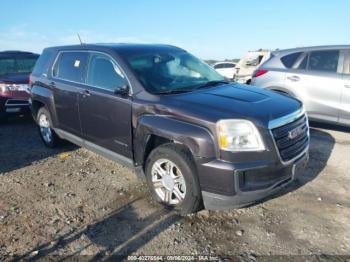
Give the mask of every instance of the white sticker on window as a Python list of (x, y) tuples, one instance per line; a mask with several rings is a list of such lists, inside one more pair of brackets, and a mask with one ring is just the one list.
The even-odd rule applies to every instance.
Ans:
[(74, 67), (79, 67), (80, 65), (80, 60), (75, 60)]

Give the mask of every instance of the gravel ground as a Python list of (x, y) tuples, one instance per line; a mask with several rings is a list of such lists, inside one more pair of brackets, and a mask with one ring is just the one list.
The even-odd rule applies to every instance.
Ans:
[(82, 257), (101, 259), (114, 255), (180, 255), (201, 254), (222, 256), (233, 255), (239, 260), (250, 260), (278, 258), (270, 255), (283, 255), (282, 262), (289, 258), (302, 258), (309, 255), (321, 255), (317, 259), (322, 258), (329, 259), (329, 255), (350, 255), (350, 148), (350, 130), (334, 130), (317, 127), (311, 130), (310, 162), (301, 181), (294, 183), (274, 197), (250, 207), (218, 212), (204, 211), (181, 218), (174, 213), (165, 210), (151, 200), (144, 182), (138, 179), (132, 171), (84, 149), (76, 147), (68, 143), (56, 150), (46, 149), (40, 140), (35, 126), (30, 120), (18, 119), (0, 125), (0, 257), (6, 258), (43, 259), (57, 254), (61, 258)]

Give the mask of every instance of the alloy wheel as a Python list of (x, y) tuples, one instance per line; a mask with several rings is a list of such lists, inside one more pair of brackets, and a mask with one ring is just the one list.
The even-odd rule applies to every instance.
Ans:
[(42, 137), (46, 143), (51, 143), (52, 139), (52, 132), (48, 118), (45, 114), (41, 114), (39, 118), (39, 122), (40, 132), (42, 136)]
[(183, 175), (181, 171), (176, 164), (171, 161), (167, 159), (160, 159), (155, 161), (153, 165), (151, 170), (152, 178), (152, 183), (155, 191), (159, 198), (165, 203), (169, 205), (177, 205), (183, 201), (185, 197), (186, 193), (186, 183)]

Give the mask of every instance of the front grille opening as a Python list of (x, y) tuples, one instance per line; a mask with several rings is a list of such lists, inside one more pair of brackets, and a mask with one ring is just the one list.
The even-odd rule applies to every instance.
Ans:
[(282, 184), (286, 181), (291, 179), (290, 175), (291, 173), (291, 167), (284, 167), (286, 168), (279, 169), (269, 168), (262, 170), (261, 169), (253, 170), (241, 171), (237, 173), (239, 181), (239, 187), (241, 191), (245, 192), (249, 191), (253, 191), (270, 188), (271, 186), (276, 185)]
[(277, 147), (280, 155), (283, 161), (288, 161), (293, 159), (302, 153), (307, 147), (309, 143), (308, 129), (308, 124), (307, 119), (305, 115), (304, 115), (299, 118), (293, 122), (277, 128), (271, 130)]
[(9, 99), (6, 101), (6, 105), (29, 105), (29, 101), (28, 100), (16, 99)]

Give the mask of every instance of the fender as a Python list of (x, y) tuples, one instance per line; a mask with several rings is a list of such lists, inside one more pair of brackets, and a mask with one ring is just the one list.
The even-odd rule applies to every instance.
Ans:
[(51, 115), (52, 123), (54, 127), (57, 126), (57, 117), (55, 108), (54, 103), (54, 97), (53, 92), (51, 89), (40, 86), (34, 84), (31, 89), (31, 108), (33, 112), (35, 101), (37, 101), (45, 105), (46, 107), (49, 111)]
[(194, 157), (207, 158), (212, 158), (216, 156), (214, 138), (210, 132), (210, 131), (202, 127), (166, 116), (152, 115), (147, 115), (139, 118), (134, 133), (135, 141), (134, 139), (135, 165), (142, 165), (144, 160), (143, 157), (147, 143), (151, 135), (155, 135), (167, 139), (176, 143), (180, 143), (188, 147)]

